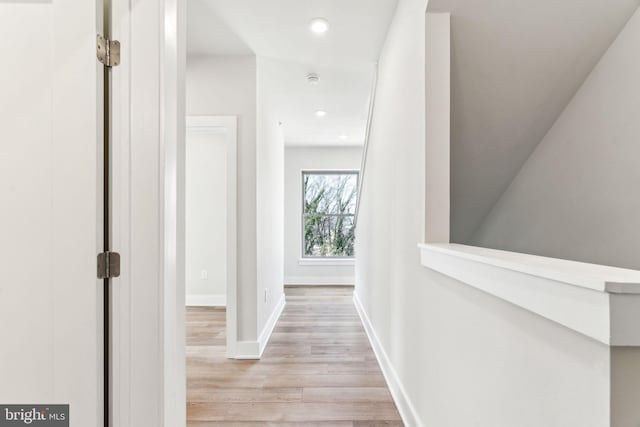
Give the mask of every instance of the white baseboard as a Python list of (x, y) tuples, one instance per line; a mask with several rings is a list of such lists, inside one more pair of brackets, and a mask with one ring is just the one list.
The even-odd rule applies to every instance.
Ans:
[(236, 352), (235, 359), (251, 359), (249, 360), (260, 359), (261, 354), (259, 343), (258, 341), (238, 341), (236, 344)]
[(362, 322), (371, 345), (373, 349), (386, 381), (404, 424), (408, 426), (423, 427), (424, 425), (421, 421), (402, 384), (386, 353), (379, 340), (356, 292), (354, 292), (353, 301)]
[(283, 293), (277, 305), (271, 314), (260, 335), (257, 341), (239, 341), (236, 345), (236, 354), (235, 359), (260, 359), (266, 347), (277, 322), (284, 309), (286, 302), (284, 293)]
[(332, 285), (354, 285), (356, 279), (352, 276), (342, 276), (334, 277), (336, 276), (329, 277), (317, 276), (313, 277), (309, 276), (304, 276), (300, 277), (285, 277), (285, 285), (319, 285), (323, 286)]
[(226, 295), (217, 295), (213, 294), (203, 295), (195, 294), (197, 295), (186, 295), (185, 302), (187, 306), (205, 306), (226, 307), (227, 303), (226, 299)]
[(275, 308), (270, 316), (261, 333), (258, 340), (259, 344), (260, 352), (260, 358), (266, 347), (277, 322), (281, 315), (286, 305), (285, 294), (283, 293)]

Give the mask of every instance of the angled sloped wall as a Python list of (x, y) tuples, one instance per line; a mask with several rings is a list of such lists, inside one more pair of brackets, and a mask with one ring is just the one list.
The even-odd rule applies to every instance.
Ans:
[(640, 189), (640, 49), (640, 12), (636, 12), (522, 168), (471, 239), (473, 245), (623, 267), (640, 269)]
[(637, 0), (545, 0), (527, 1), (493, 0), (474, 1), (464, 0), (428, 0), (428, 12), (451, 12), (451, 238), (453, 242), (466, 244), (534, 150), (576, 93), (638, 6)]

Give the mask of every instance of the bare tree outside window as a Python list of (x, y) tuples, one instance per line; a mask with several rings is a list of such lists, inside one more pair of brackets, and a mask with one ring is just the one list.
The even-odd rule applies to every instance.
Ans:
[(354, 257), (355, 228), (354, 223), (358, 182), (358, 172), (303, 172), (303, 257)]

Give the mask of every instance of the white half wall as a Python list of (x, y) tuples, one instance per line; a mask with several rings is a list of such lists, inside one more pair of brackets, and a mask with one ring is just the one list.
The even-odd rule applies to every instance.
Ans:
[(286, 146), (285, 153), (285, 239), (284, 278), (285, 284), (292, 285), (354, 285), (354, 262), (339, 260), (302, 260), (302, 171), (323, 170), (360, 170), (362, 147), (355, 146), (343, 147), (317, 147)]
[(356, 293), (367, 329), (390, 382), (407, 425), (450, 427), (464, 426), (523, 427), (608, 426), (610, 421), (609, 389), (610, 369), (610, 350), (607, 346), (422, 266), (416, 244), (424, 239), (425, 215), (425, 0), (400, 0), (380, 60), (376, 109), (374, 116), (356, 243)]
[(252, 56), (189, 56), (187, 60), (186, 97), (186, 107), (187, 115), (204, 116), (217, 115), (238, 116), (237, 175), (237, 302), (238, 308), (237, 329), (238, 341), (255, 341), (259, 337), (257, 309), (256, 195), (256, 111), (257, 107), (256, 58)]
[(185, 260), (186, 266), (186, 305), (226, 305), (227, 274), (226, 270), (227, 232), (227, 210), (226, 206), (227, 194), (227, 148), (229, 135), (223, 129), (219, 132), (200, 132), (191, 130), (187, 127), (186, 147), (185, 216), (186, 240)]
[(486, 247), (635, 269), (640, 269), (640, 222), (638, 214), (640, 210), (640, 168), (637, 163), (640, 158), (640, 85), (637, 80), (640, 73), (640, 12), (636, 12), (533, 153), (475, 234), (470, 244)]

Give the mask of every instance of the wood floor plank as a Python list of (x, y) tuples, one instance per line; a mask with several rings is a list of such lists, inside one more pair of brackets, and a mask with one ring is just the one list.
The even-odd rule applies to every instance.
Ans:
[(381, 374), (360, 374), (306, 375), (288, 375), (270, 376), (265, 379), (264, 386), (267, 387), (358, 387), (382, 387), (386, 386), (385, 380)]
[(213, 363), (209, 360), (195, 360), (190, 365), (187, 371), (189, 375), (196, 377), (201, 376), (221, 375), (234, 373), (238, 374), (249, 373), (257, 375), (290, 375), (313, 374), (326, 374), (335, 373), (336, 368), (327, 363), (293, 363), (289, 364), (277, 363), (259, 363), (252, 365), (218, 364)]
[(235, 403), (269, 403), (302, 401), (303, 392), (302, 388), (226, 388), (197, 387), (193, 386), (188, 389), (187, 398), (189, 402), (194, 403), (198, 402)]
[(305, 402), (366, 402), (388, 402), (392, 399), (389, 391), (386, 386), (379, 387), (304, 387), (301, 399)]
[(405, 425), (400, 421), (376, 421), (369, 420), (365, 421), (353, 421), (353, 427), (402, 427)]
[(220, 308), (192, 307), (187, 308), (187, 407), (188, 427), (247, 427), (266, 426), (291, 427), (394, 427), (403, 425), (352, 302), (353, 287), (297, 286), (285, 288), (287, 304), (260, 361), (225, 359), (225, 310)]
[[(320, 422), (266, 422), (262, 421), (254, 422), (237, 422), (215, 421), (189, 421), (189, 427), (266, 427), (344, 427), (353, 427), (354, 423), (350, 421)], [(376, 422), (369, 421), (370, 424), (359, 424), (360, 427), (370, 426), (368, 425), (374, 426)], [(380, 424), (380, 426), (384, 426), (384, 424)]]
[(296, 422), (347, 421), (369, 420), (384, 421), (396, 421), (400, 419), (394, 404), (385, 402), (365, 403), (316, 403), (295, 402), (291, 403), (255, 403), (247, 404), (225, 403), (189, 403), (187, 409), (188, 418), (192, 420), (205, 421), (226, 421), (230, 420), (245, 421)]

